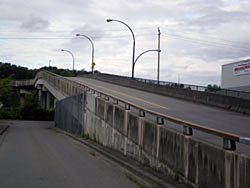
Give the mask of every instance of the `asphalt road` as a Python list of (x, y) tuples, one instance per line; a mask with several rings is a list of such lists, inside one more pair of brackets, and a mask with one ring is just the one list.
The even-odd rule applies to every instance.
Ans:
[[(98, 80), (80, 77), (73, 77), (68, 79), (70, 79), (89, 86), (90, 87), (103, 91), (105, 93), (113, 95), (139, 105), (148, 109), (165, 114), (187, 121), (200, 124), (209, 127), (235, 134), (244, 137), (250, 137), (250, 115), (244, 115), (239, 113), (221, 109), (196, 103), (190, 102), (169, 97), (155, 94), (143, 91), (121, 86), (104, 82)], [(209, 135), (203, 134), (199, 132), (197, 136), (203, 139), (218, 143), (218, 142), (222, 143), (222, 140), (217, 137), (210, 137)], [(240, 144), (241, 151), (245, 151), (250, 154), (250, 146)], [(170, 123), (168, 123), (171, 127), (177, 130), (183, 129)]]
[(48, 128), (54, 124), (47, 122), (18, 121), (14, 121), (8, 130), (4, 137), (4, 139), (0, 146), (0, 187), (3, 188), (82, 188), (96, 188), (100, 187), (105, 188), (117, 187), (132, 188), (137, 186), (132, 182), (117, 168), (102, 157), (97, 154), (94, 155), (90, 149), (68, 137)]

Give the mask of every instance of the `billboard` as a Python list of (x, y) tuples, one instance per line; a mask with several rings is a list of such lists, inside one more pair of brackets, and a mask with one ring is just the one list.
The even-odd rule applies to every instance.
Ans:
[(235, 76), (239, 75), (250, 74), (250, 60), (247, 60), (249, 61), (235, 63), (233, 67), (233, 72)]

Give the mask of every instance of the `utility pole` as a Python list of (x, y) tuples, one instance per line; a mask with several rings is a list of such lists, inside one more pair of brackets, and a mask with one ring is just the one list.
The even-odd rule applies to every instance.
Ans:
[(160, 36), (161, 34), (159, 26), (158, 28), (158, 62), (157, 77), (157, 83), (159, 84), (160, 69), (160, 51), (161, 53), (160, 46)]
[(51, 65), (51, 60), (49, 60), (49, 68)]

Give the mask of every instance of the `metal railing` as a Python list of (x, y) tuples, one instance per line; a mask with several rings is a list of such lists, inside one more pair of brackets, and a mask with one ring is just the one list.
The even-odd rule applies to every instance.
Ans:
[[(223, 89), (219, 87), (217, 88), (212, 87), (214, 86), (209, 87), (196, 85), (187, 84), (179, 83), (164, 81), (150, 80), (152, 79), (137, 78), (131, 79), (131, 77), (116, 75), (103, 73), (99, 73), (100, 76), (113, 78), (113, 79), (117, 78), (120, 79), (135, 80), (139, 82), (164, 86), (174, 87), (176, 88), (190, 90), (202, 92), (218, 94), (219, 95), (234, 97), (239, 98), (250, 100), (250, 92), (239, 91), (227, 89)], [(89, 75), (92, 76), (94, 75)]]
[(111, 94), (107, 94), (97, 89), (95, 89), (83, 84), (66, 78), (44, 70), (42, 70), (37, 74), (37, 78), (42, 78), (44, 79), (56, 88), (60, 90), (68, 95), (76, 95), (81, 93), (85, 91), (103, 98), (106, 100), (113, 101), (114, 104), (118, 104), (120, 103), (124, 104), (124, 108), (129, 111), (131, 107), (135, 108), (137, 110), (140, 117), (145, 117), (147, 113), (154, 116), (156, 124), (164, 124), (164, 121), (169, 121), (179, 125), (183, 127), (183, 134), (189, 136), (193, 136), (193, 129), (212, 135), (217, 136), (223, 139), (223, 148), (229, 150), (236, 150), (236, 142), (250, 145), (250, 138), (244, 137), (238, 136), (240, 135), (230, 133), (216, 129), (207, 127), (203, 125), (198, 124), (186, 121), (160, 113), (147, 109), (141, 106), (120, 98)]
[(250, 92), (239, 91), (226, 89), (217, 88), (202, 86), (186, 84), (178, 83), (163, 81), (159, 81), (147, 79), (139, 78), (134, 78), (138, 81), (146, 83), (155, 84), (165, 86), (178, 87), (176, 88), (188, 89), (196, 91), (211, 93), (213, 93), (221, 95), (234, 97), (241, 98), (245, 99), (250, 100)]

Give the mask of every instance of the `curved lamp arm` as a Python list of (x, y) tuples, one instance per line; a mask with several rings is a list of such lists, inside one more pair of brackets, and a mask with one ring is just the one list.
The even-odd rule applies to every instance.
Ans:
[(148, 52), (156, 51), (157, 52), (161, 52), (161, 50), (155, 49), (151, 50), (147, 50), (138, 55), (134, 62), (134, 65), (140, 57), (144, 54)]
[(107, 22), (112, 22), (113, 21), (118, 22), (126, 26), (130, 31), (132, 35), (133, 39), (133, 48), (132, 63), (132, 80), (134, 77), (134, 68), (135, 60), (134, 62), (135, 56), (135, 36), (132, 30), (129, 26), (129, 25), (122, 21), (114, 19), (107, 19)]
[(76, 36), (80, 36), (85, 37), (88, 41), (89, 39), (90, 44), (91, 42), (92, 50), (92, 64), (94, 61), (94, 46), (93, 42), (88, 36), (81, 34), (76, 34)]
[(73, 53), (71, 51), (63, 49), (61, 49), (61, 51), (65, 51), (69, 53), (72, 57), (73, 61), (73, 72), (74, 70), (75, 59)]

